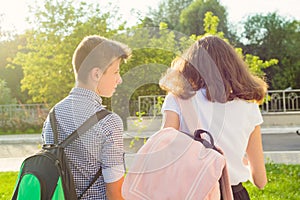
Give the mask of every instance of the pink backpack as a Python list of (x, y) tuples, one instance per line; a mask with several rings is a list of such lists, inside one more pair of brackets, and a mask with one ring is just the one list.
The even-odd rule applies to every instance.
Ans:
[(173, 128), (165, 128), (152, 135), (136, 154), (123, 183), (122, 192), (124, 198), (130, 200), (161, 200), (170, 199), (174, 200), (195, 199), (199, 200), (206, 199), (220, 199), (222, 194), (224, 200), (233, 199), (226, 164), (225, 157), (215, 149), (212, 138), (209, 133), (211, 141), (204, 140), (201, 135), (207, 131), (199, 130), (195, 131), (195, 135), (194, 139), (190, 136), (184, 133), (180, 132)]

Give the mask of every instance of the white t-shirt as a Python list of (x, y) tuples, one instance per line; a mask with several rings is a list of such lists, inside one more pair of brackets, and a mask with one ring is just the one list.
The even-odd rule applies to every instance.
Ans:
[[(227, 161), (228, 170), (229, 172), (231, 185), (236, 185), (241, 182), (246, 182), (250, 177), (250, 171), (248, 167), (243, 164), (243, 160), (250, 135), (256, 126), (262, 124), (263, 120), (259, 108), (257, 104), (238, 99), (224, 103), (219, 103), (208, 101), (206, 97), (206, 91), (203, 89), (199, 89), (194, 96), (187, 100), (182, 104), (183, 100), (179, 100), (172, 94), (168, 94), (166, 97), (162, 107), (162, 114), (166, 110), (175, 112), (179, 115), (180, 121), (180, 126), (179, 130), (188, 133), (193, 134), (194, 129), (201, 128), (210, 132), (214, 138), (216, 146), (220, 147), (223, 151)], [(184, 120), (188, 118), (189, 125), (194, 124), (190, 131)]]

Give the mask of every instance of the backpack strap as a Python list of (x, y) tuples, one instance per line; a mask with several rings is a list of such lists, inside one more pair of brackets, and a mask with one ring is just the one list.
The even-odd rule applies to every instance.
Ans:
[[(210, 148), (218, 151), (214, 144), (214, 140), (212, 136), (208, 131), (201, 129), (197, 129), (197, 131), (196, 129), (194, 133), (194, 137), (193, 139), (202, 143), (206, 148)], [(207, 134), (209, 137), (210, 141), (208, 141), (204, 139), (202, 138), (204, 137), (200, 137), (202, 136), (200, 135), (204, 133)]]
[[(87, 131), (89, 128), (95, 124), (95, 115), (96, 117), (96, 122), (100, 121), (102, 119), (109, 114), (111, 114), (111, 112), (110, 112), (105, 109), (104, 109), (100, 111), (99, 111), (94, 115), (92, 116), (85, 122), (76, 130), (64, 140), (61, 144), (62, 146), (66, 146), (77, 138), (83, 133)], [(88, 186), (79, 197), (78, 199), (81, 199), (83, 196), (89, 189), (97, 180), (102, 174), (102, 168), (101, 166)]]
[(87, 131), (94, 125), (109, 114), (111, 114), (111, 112), (110, 112), (105, 109), (103, 109), (97, 112), (86, 120), (83, 124), (69, 135), (65, 140), (58, 144), (58, 138), (57, 122), (55, 114), (55, 107), (53, 107), (49, 113), (50, 120), (51, 126), (53, 133), (54, 140), (54, 144), (57, 144), (61, 147), (64, 148), (71, 143), (81, 135), (83, 134)]
[[(89, 118), (78, 128), (69, 135), (65, 140), (58, 144), (58, 139), (57, 122), (55, 115), (55, 107), (53, 107), (50, 112), (50, 121), (51, 125), (54, 135), (54, 139), (55, 143), (64, 148), (71, 143), (81, 135), (85, 133), (87, 131), (94, 125), (109, 114), (111, 114), (112, 113), (104, 109), (97, 112)], [(90, 183), (89, 185), (79, 197), (78, 199), (81, 199), (82, 197), (87, 191), (96, 181), (102, 174), (102, 167), (100, 167), (100, 168), (95, 175), (93, 179)]]
[(95, 175), (93, 179), (90, 183), (89, 185), (84, 191), (78, 198), (79, 199), (81, 199), (83, 196), (89, 189), (97, 180), (102, 174), (102, 167), (100, 167), (100, 168), (96, 174)]
[(98, 122), (102, 119), (106, 117), (109, 113), (110, 114), (112, 113), (110, 112), (105, 109), (104, 109), (97, 112), (86, 120), (81, 126), (74, 131), (63, 141), (58, 145), (64, 148), (71, 143), (81, 135), (85, 133), (87, 131)]
[[(223, 155), (223, 154), (222, 150), (216, 147), (214, 143), (214, 140), (212, 136), (208, 131), (201, 129), (201, 123), (198, 118), (196, 114), (195, 109), (193, 106), (193, 102), (190, 101), (190, 99), (182, 99), (178, 97), (174, 97), (182, 113), (182, 118), (185, 123), (186, 123), (187, 127), (190, 132), (185, 134), (191, 137), (195, 140), (202, 143), (206, 148), (210, 148), (214, 150)], [(225, 166), (222, 171), (222, 175), (220, 179), (219, 178), (220, 191), (221, 199), (225, 199), (227, 196), (229, 200), (230, 194), (227, 193), (228, 185), (230, 186), (229, 182), (228, 173), (226, 165)], [(216, 116), (217, 123), (213, 123), (216, 124), (223, 124), (225, 120), (221, 117), (225, 110), (222, 104), (218, 109), (213, 109), (213, 116)], [(211, 129), (214, 133), (219, 131), (219, 126), (215, 125), (211, 127)], [(204, 133), (208, 135), (210, 141), (205, 140), (201, 135), (204, 134)], [(193, 131), (194, 131), (194, 135), (189, 134)], [(215, 112), (219, 112), (220, 113), (215, 113)], [(219, 104), (214, 104), (217, 105)]]

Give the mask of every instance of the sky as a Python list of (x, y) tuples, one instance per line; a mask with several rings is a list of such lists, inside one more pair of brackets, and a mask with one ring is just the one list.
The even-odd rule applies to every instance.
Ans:
[[(276, 12), (280, 15), (300, 20), (300, 0), (220, 0), (220, 3), (227, 9), (228, 15), (228, 21), (234, 24), (245, 20), (246, 16), (260, 13), (261, 14), (265, 14), (271, 12)], [(0, 25), (2, 29), (9, 30), (16, 30), (17, 32), (21, 32), (25, 30), (29, 26), (25, 19), (28, 17), (28, 4), (31, 4), (35, 2), (35, 0), (0, 0), (1, 4), (0, 9), (0, 14), (3, 14), (2, 20)], [(129, 20), (126, 20), (134, 24), (136, 19), (130, 15), (130, 11), (133, 9), (139, 10), (141, 14), (146, 14), (149, 6), (156, 8), (158, 3), (160, 0), (110, 0), (112, 2), (118, 4), (121, 10), (119, 11)], [(101, 6), (102, 5), (106, 4), (109, 0), (85, 0), (89, 1), (99, 2)]]

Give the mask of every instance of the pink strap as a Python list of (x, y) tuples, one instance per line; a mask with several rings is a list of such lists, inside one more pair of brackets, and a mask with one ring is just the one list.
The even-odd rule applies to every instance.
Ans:
[(182, 99), (178, 97), (175, 97), (175, 99), (180, 109), (182, 117), (182, 119), (185, 123), (186, 124), (189, 131), (189, 134), (193, 135), (194, 131), (200, 128), (201, 128), (201, 124), (199, 118), (197, 114), (197, 106), (194, 106), (193, 102), (191, 98), (187, 99)]

